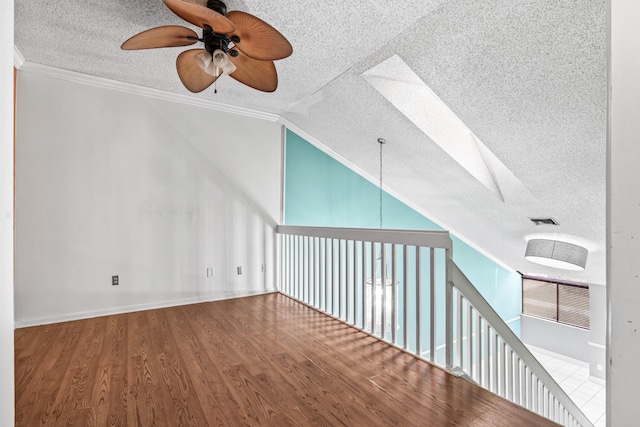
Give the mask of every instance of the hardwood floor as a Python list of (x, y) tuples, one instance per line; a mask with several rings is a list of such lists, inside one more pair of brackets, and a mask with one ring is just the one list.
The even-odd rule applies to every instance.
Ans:
[(267, 295), (168, 308), (20, 329), (15, 330), (16, 426), (409, 426), (542, 426), (555, 424), (494, 395), (279, 294)]

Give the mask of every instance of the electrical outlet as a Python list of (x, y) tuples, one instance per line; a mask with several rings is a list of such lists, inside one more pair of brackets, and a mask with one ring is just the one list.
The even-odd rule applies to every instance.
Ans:
[(212, 267), (207, 267), (206, 270), (206, 277), (209, 278), (215, 277), (214, 276), (214, 268)]
[(266, 272), (266, 264), (262, 264), (261, 268), (261, 272), (264, 272), (262, 273)]
[(112, 286), (120, 285), (119, 284), (119, 277), (118, 275), (114, 275), (113, 277), (112, 275)]
[(242, 266), (238, 266), (237, 269), (237, 273), (238, 275), (242, 275)]

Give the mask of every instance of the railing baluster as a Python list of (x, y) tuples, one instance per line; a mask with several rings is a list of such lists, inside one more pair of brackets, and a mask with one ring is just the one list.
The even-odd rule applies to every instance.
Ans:
[(276, 279), (275, 287), (277, 292), (282, 293), (286, 293), (285, 285), (286, 281), (283, 272), (285, 271), (284, 267), (286, 254), (284, 243), (285, 236), (276, 234), (275, 238), (276, 240), (276, 256), (274, 264), (276, 269), (275, 275)]
[(409, 348), (408, 342), (409, 306), (409, 265), (408, 261), (409, 257), (409, 248), (406, 244), (403, 247), (403, 312), (404, 316), (403, 325), (403, 348), (407, 351)]
[(288, 267), (289, 275), (289, 294), (295, 297), (295, 289), (294, 285), (295, 281), (295, 255), (296, 257), (295, 248), (295, 236), (291, 235), (290, 240), (289, 269)]
[(469, 374), (473, 379), (475, 370), (474, 366), (473, 349), (473, 336), (472, 338), (473, 330), (472, 328), (473, 324), (473, 308), (470, 303), (466, 300), (467, 308), (467, 333), (466, 331), (467, 339), (467, 358), (469, 366)]
[(499, 362), (499, 374), (498, 394), (502, 396), (506, 396), (506, 371), (505, 367), (506, 343), (499, 338), (498, 337), (499, 347), (499, 356), (498, 354)]
[(318, 239), (314, 237), (313, 242), (313, 296), (314, 306), (319, 308), (319, 303), (317, 295), (318, 285), (318, 259), (317, 261), (318, 253)]
[(314, 279), (314, 251), (313, 253), (314, 238), (309, 236), (307, 244), (308, 246), (307, 252), (308, 256), (307, 260), (308, 276), (308, 282), (307, 286), (308, 290), (307, 301), (309, 305), (315, 306), (314, 291), (313, 285)]
[(334, 238), (328, 240), (328, 253), (327, 264), (328, 268), (327, 277), (327, 313), (332, 314), (333, 312), (333, 297), (334, 275)]
[(294, 236), (290, 234), (289, 238), (289, 242), (288, 247), (289, 245), (288, 264), (288, 269), (287, 267), (288, 275), (288, 279), (289, 295), (293, 296), (294, 292), (293, 283), (294, 281), (293, 274), (295, 266), (294, 259), (295, 254), (294, 247)]
[[(429, 309), (430, 313), (430, 346), (429, 350), (430, 354), (430, 361), (434, 363), (436, 355), (436, 336), (435, 338), (436, 330), (436, 307), (435, 303), (436, 295), (435, 270), (436, 269), (435, 258), (435, 249), (430, 247), (430, 256), (429, 260), (430, 266), (430, 305)], [(444, 311), (448, 310), (448, 308)]]
[(492, 328), (493, 334), (493, 353), (492, 374), (492, 378), (491, 382), (492, 384), (491, 391), (497, 394), (499, 393), (498, 386), (499, 370), (498, 365), (499, 367), (499, 362), (498, 358), (499, 354), (499, 335)]
[(484, 377), (483, 386), (489, 390), (491, 386), (490, 377), (490, 358), (491, 350), (490, 346), (491, 342), (490, 337), (490, 330), (488, 322), (484, 318), (484, 341), (483, 345), (484, 371)]
[(397, 283), (398, 285), (397, 276), (397, 260), (396, 245), (392, 243), (391, 250), (391, 255), (392, 259), (391, 268), (392, 268), (391, 281), (392, 281), (391, 288), (392, 293), (391, 322), (392, 335), (391, 339), (393, 343), (397, 345)]
[(421, 327), (422, 323), (421, 312), (421, 307), (422, 303), (421, 296), (421, 254), (420, 247), (416, 245), (416, 282), (415, 280), (416, 288), (416, 354), (420, 355), (420, 357), (422, 353), (421, 348)]
[(535, 382), (535, 397), (534, 402), (535, 412), (539, 414), (541, 413), (540, 408), (540, 382), (539, 378), (536, 377)]
[(527, 378), (526, 399), (527, 404), (526, 407), (533, 411), (535, 393), (534, 392), (534, 378), (532, 373), (528, 366), (525, 365), (525, 370)]
[(375, 266), (376, 262), (375, 249), (376, 245), (375, 242), (371, 242), (371, 277), (370, 281), (371, 289), (370, 293), (371, 297), (371, 330), (374, 335), (377, 335), (376, 328), (376, 306), (377, 302), (376, 293), (376, 270)]
[(513, 402), (515, 398), (513, 392), (514, 381), (513, 374), (513, 357), (511, 349), (507, 346), (505, 349), (505, 361), (507, 374), (506, 377), (506, 398)]
[(514, 375), (514, 401), (517, 405), (521, 403), (520, 386), (520, 360), (518, 356), (514, 355), (514, 351), (511, 351), (513, 363), (514, 363), (513, 373)]
[(295, 255), (294, 264), (294, 297), (299, 299), (299, 255), (299, 244), (300, 236), (295, 236), (294, 243), (294, 257)]
[(475, 379), (478, 384), (482, 384), (483, 371), (482, 350), (482, 319), (477, 311), (478, 310), (474, 310), (475, 334), (474, 344), (475, 350), (475, 358), (477, 370), (477, 377), (473, 379)]
[(318, 268), (319, 278), (319, 287), (318, 291), (319, 297), (319, 302), (318, 307), (325, 307), (325, 313), (326, 311), (326, 300), (325, 296), (326, 282), (326, 240), (327, 239), (323, 238), (319, 240), (318, 254), (319, 262)]
[(450, 248), (445, 248), (444, 252), (445, 256), (444, 263), (445, 270), (444, 272), (445, 310), (445, 361), (445, 365), (447, 369), (453, 369), (453, 316), (449, 314), (453, 306), (453, 285), (452, 276), (454, 263), (452, 257), (452, 252)]
[(366, 245), (363, 240), (361, 243), (361, 298), (361, 302), (362, 308), (361, 312), (362, 320), (362, 328), (365, 329), (366, 327)]
[(386, 336), (387, 308), (387, 283), (386, 260), (386, 247), (384, 243), (381, 243), (380, 249), (381, 255), (380, 254), (381, 264), (381, 280), (380, 278), (382, 296), (381, 297), (381, 338), (386, 340)]
[(350, 241), (346, 239), (345, 244), (345, 305), (345, 320), (349, 323), (350, 315), (350, 291), (351, 287), (350, 284), (351, 276), (350, 272), (351, 270), (350, 259), (351, 261), (350, 252)]
[(305, 301), (305, 296), (304, 298), (305, 290), (304, 291), (306, 279), (305, 281), (305, 236), (301, 236), (300, 240), (299, 267), (299, 280), (300, 284), (299, 289), (299, 298), (301, 301)]
[(337, 262), (338, 267), (337, 271), (338, 277), (338, 313), (337, 317), (341, 319), (342, 317), (342, 310), (343, 276), (343, 249), (342, 251), (343, 245), (343, 240), (339, 238), (338, 243), (338, 264)]
[(529, 409), (532, 411), (537, 413), (538, 409), (538, 396), (539, 392), (538, 383), (538, 379), (533, 372), (532, 370), (531, 373), (531, 383), (532, 381), (531, 390), (531, 404)]
[(527, 397), (526, 388), (527, 384), (526, 371), (526, 367), (524, 363), (522, 361), (518, 355), (518, 360), (520, 368), (520, 376), (521, 380), (520, 391), (520, 403), (521, 405), (526, 407), (527, 403)]
[(290, 252), (288, 248), (288, 242), (291, 235), (283, 235), (282, 242), (282, 246), (283, 254), (281, 258), (282, 269), (280, 275), (283, 281), (282, 286), (286, 294), (290, 295), (291, 293), (289, 287), (288, 289), (289, 280), (288, 276), (289, 272), (288, 263)]
[(299, 290), (300, 282), (300, 253), (299, 249), (300, 245), (300, 236), (296, 236), (294, 243), (295, 264), (294, 277), (294, 288), (295, 286), (294, 294), (297, 299), (300, 299), (300, 294)]
[(309, 294), (311, 279), (311, 258), (309, 240), (309, 236), (305, 236), (304, 243), (305, 261), (304, 266), (306, 271), (305, 278), (304, 291), (305, 295), (303, 300), (308, 304), (312, 303), (311, 302), (311, 297), (310, 299)]
[(312, 283), (313, 275), (312, 277), (313, 271), (312, 266), (313, 262), (312, 251), (312, 247), (313, 241), (311, 237), (307, 237), (307, 241), (306, 244), (307, 246), (305, 263), (307, 270), (307, 276), (306, 293), (307, 291), (306, 302), (311, 305), (313, 301), (312, 298)]
[(339, 239), (333, 239), (332, 241), (331, 250), (332, 254), (331, 263), (332, 272), (331, 270), (331, 283), (332, 281), (331, 289), (331, 314), (335, 316), (336, 314), (336, 289), (337, 285), (336, 276), (336, 263), (337, 265), (336, 256), (336, 243), (340, 244), (339, 243)]
[(324, 253), (323, 238), (318, 238), (317, 247), (317, 306), (320, 310), (324, 306), (323, 291), (324, 269)]
[(550, 418), (549, 401), (549, 395), (550, 395), (549, 391), (545, 386), (543, 389), (543, 415), (548, 418)]
[(353, 275), (352, 279), (353, 287), (353, 300), (352, 298), (353, 304), (353, 324), (357, 326), (357, 286), (358, 266), (357, 259), (358, 261), (357, 253), (358, 253), (357, 249), (357, 245), (358, 241), (354, 240), (352, 246), (352, 255)]
[(464, 370), (463, 336), (464, 317), (463, 306), (463, 296), (456, 290), (457, 298), (457, 307), (456, 311), (457, 319), (457, 343), (458, 347), (457, 356), (457, 366)]
[(293, 274), (294, 268), (294, 257), (295, 253), (294, 248), (294, 236), (289, 234), (288, 243), (288, 247), (289, 253), (287, 259), (288, 264), (287, 271), (289, 294), (293, 296), (294, 288), (293, 289), (294, 278)]
[(325, 312), (329, 313), (329, 295), (330, 273), (330, 253), (329, 251), (331, 239), (325, 239), (324, 242), (325, 255), (324, 260), (324, 291), (325, 295), (324, 302)]
[(305, 280), (304, 276), (305, 272), (304, 267), (304, 236), (300, 236), (299, 243), (299, 260), (298, 258), (299, 266), (299, 285), (298, 298), (302, 301), (304, 301), (304, 292)]

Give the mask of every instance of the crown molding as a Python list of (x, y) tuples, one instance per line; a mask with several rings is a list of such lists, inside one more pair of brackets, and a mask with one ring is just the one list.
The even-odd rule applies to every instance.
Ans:
[(180, 94), (173, 93), (137, 85), (85, 74), (30, 62), (25, 62), (20, 68), (21, 72), (29, 73), (87, 85), (119, 91), (168, 101), (181, 103), (199, 107), (273, 122), (277, 122), (280, 117), (279, 115), (221, 103)]
[(21, 53), (18, 48), (14, 45), (14, 66), (16, 69), (20, 69), (23, 65), (25, 62), (24, 56)]

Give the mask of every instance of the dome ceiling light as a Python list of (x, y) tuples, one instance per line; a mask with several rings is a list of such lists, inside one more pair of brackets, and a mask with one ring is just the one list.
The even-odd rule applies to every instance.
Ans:
[(546, 239), (532, 239), (528, 241), (524, 259), (538, 264), (555, 268), (578, 271), (585, 269), (588, 254), (588, 250), (581, 246), (561, 241)]

